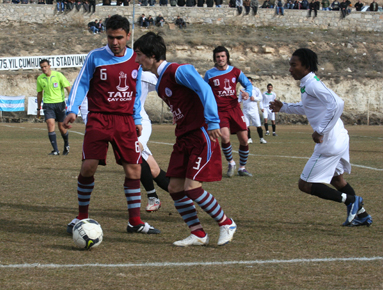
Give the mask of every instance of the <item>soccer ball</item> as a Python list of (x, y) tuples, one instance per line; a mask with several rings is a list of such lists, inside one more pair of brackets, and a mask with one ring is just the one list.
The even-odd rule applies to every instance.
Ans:
[(73, 240), (76, 246), (89, 250), (100, 245), (103, 239), (103, 232), (101, 227), (99, 223), (92, 219), (83, 219), (76, 223), (73, 229)]

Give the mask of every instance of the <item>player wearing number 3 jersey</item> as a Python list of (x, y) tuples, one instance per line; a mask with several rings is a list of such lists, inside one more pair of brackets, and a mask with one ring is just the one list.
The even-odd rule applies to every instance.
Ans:
[(141, 160), (141, 153), (138, 141), (142, 129), (140, 111), (141, 107), (140, 100), (141, 70), (135, 60), (135, 55), (132, 49), (125, 46), (130, 36), (128, 20), (124, 17), (115, 14), (108, 21), (106, 28), (108, 42), (107, 46), (94, 50), (89, 53), (81, 70), (75, 82), (67, 103), (67, 116), (64, 121), (64, 126), (70, 129), (70, 125), (76, 118), (79, 107), (86, 95), (88, 99), (88, 114), (83, 146), (81, 173), (78, 178), (78, 193), (79, 215), (68, 225), (67, 230), (70, 234), (76, 221), (88, 218), (88, 209), (91, 195), (94, 185), (94, 175), (99, 164), (105, 166), (108, 146), (111, 142), (117, 163), (123, 166), (125, 173), (124, 191), (128, 205), (129, 221), (127, 229), (129, 233), (138, 232), (150, 234), (156, 234), (160, 232), (147, 224), (142, 222), (140, 218), (141, 194), (140, 190)]
[(166, 62), (166, 46), (162, 37), (150, 31), (138, 39), (134, 44), (134, 49), (137, 55), (136, 60), (142, 67), (143, 71), (150, 71), (158, 77), (156, 88), (158, 95), (168, 104), (176, 124), (175, 134), (177, 138), (170, 160), (167, 175), (171, 179), (168, 188), (177, 210), (191, 231), (191, 235), (185, 239), (175, 242), (174, 245), (181, 246), (207, 245), (210, 239), (200, 224), (193, 201), (197, 204), (217, 222), (220, 227), (220, 236), (217, 245), (224, 245), (231, 241), (236, 230), (236, 225), (232, 219), (227, 218), (219, 204), (213, 195), (202, 189), (202, 181), (217, 181), (222, 179), (222, 169), (220, 149), (217, 139), (220, 135), (218, 111), (214, 96), (209, 86), (204, 81), (192, 65), (188, 64), (183, 65)]

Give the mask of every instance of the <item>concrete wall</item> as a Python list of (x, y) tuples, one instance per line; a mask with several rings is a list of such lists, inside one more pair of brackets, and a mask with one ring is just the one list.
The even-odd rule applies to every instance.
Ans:
[[(274, 9), (259, 9), (259, 14), (255, 17), (252, 15), (237, 15), (236, 9), (225, 7), (220, 8), (178, 7), (162, 7), (157, 5), (155, 6), (135, 6), (136, 23), (142, 13), (149, 15), (155, 16), (161, 13), (167, 22), (173, 22), (177, 15), (181, 15), (189, 24), (198, 23), (202, 23), (220, 25), (231, 25), (235, 24), (255, 26), (310, 27), (314, 27), (324, 29), (337, 29), (355, 31), (383, 31), (383, 13), (377, 12), (353, 12), (344, 19), (340, 19), (340, 11), (318, 11), (318, 17), (314, 18), (308, 18), (308, 12), (303, 10), (285, 10), (285, 16), (277, 16)], [(104, 18), (109, 15), (118, 14), (126, 16), (132, 22), (133, 6), (97, 6), (95, 14), (79, 12), (75, 9), (68, 13), (57, 13), (55, 5), (19, 4), (0, 4), (0, 25), (5, 25), (10, 22), (45, 23), (49, 23), (56, 22), (60, 23), (77, 22), (86, 24), (91, 20), (100, 18)]]

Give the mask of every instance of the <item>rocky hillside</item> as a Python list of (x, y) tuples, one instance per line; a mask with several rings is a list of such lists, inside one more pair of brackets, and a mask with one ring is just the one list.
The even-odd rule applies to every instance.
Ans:
[[(212, 51), (216, 45), (225, 45), (230, 49), (232, 64), (240, 68), (247, 74), (256, 78), (258, 87), (263, 91), (269, 82), (273, 83), (278, 98), (288, 101), (298, 101), (300, 96), (297, 84), (288, 74), (288, 59), (296, 48), (309, 47), (318, 53), (320, 64), (319, 77), (346, 101), (345, 120), (352, 123), (365, 123), (368, 112), (371, 124), (383, 124), (383, 94), (382, 71), (383, 63), (382, 34), (374, 32), (347, 32), (332, 30), (288, 29), (284, 28), (236, 26), (215, 27), (210, 25), (192, 25), (184, 30), (164, 28), (154, 28), (154, 30), (163, 32), (168, 46), (168, 60), (172, 61), (192, 63), (203, 76), (205, 71), (213, 66)], [(0, 56), (4, 57), (48, 54), (52, 55), (86, 53), (93, 49), (106, 44), (105, 34), (90, 34), (85, 28), (75, 24), (61, 25), (57, 24), (46, 27), (39, 25), (21, 25), (13, 24), (7, 27), (2, 26), (0, 36)], [(39, 72), (35, 71), (0, 71), (0, 84), (3, 95), (18, 95), (35, 96), (35, 80)], [(153, 108), (148, 108), (154, 120), (159, 120), (158, 100), (152, 100)], [(62, 71), (72, 83), (79, 69), (66, 69)], [(136, 29), (135, 34), (136, 39), (148, 30)], [(289, 122), (304, 121), (299, 119), (290, 118), (283, 120)]]

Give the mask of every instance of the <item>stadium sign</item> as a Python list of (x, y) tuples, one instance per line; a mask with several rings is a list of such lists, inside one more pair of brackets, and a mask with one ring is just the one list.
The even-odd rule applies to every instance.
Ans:
[(65, 55), (43, 56), (17, 57), (10, 57), (0, 58), (0, 70), (8, 70), (31, 69), (40, 69), (40, 64), (39, 64), (42, 59), (48, 59), (50, 62), (52, 68), (62, 68), (77, 67), (81, 67), (84, 63), (85, 59), (87, 55), (85, 54), (76, 54), (74, 55)]

